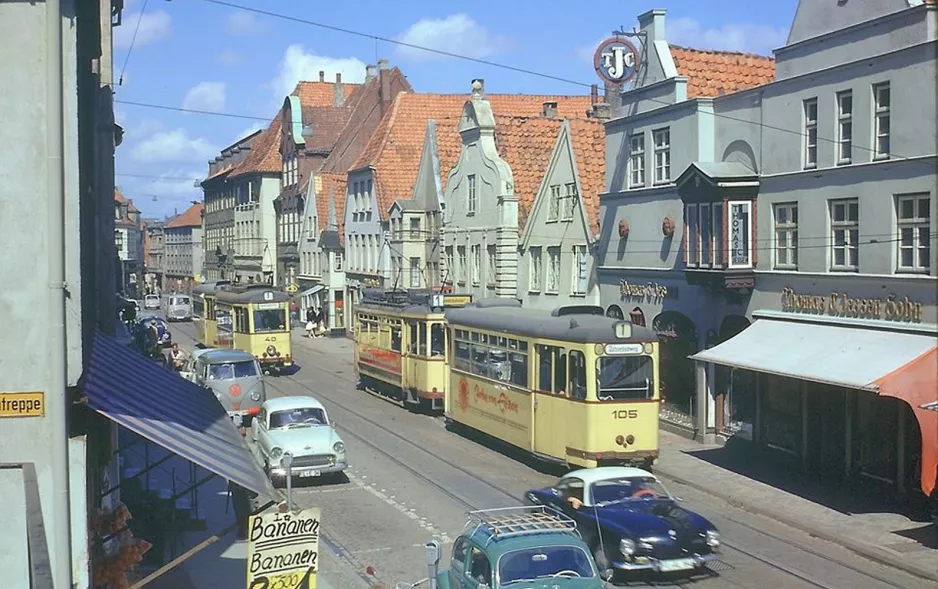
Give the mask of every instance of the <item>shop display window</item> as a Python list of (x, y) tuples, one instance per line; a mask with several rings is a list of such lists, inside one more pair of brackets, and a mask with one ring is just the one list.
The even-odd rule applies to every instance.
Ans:
[(801, 454), (802, 402), (801, 382), (794, 379), (769, 376), (765, 376), (766, 385), (763, 397), (763, 410), (762, 434), (764, 443), (772, 448), (794, 454)]

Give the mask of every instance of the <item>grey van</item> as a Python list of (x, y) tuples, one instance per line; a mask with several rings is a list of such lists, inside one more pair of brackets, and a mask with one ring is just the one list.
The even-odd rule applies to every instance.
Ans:
[(262, 369), (256, 359), (250, 353), (240, 350), (210, 348), (195, 350), (191, 353), (180, 375), (212, 392), (230, 416), (240, 415), (243, 423), (247, 426), (266, 400), (266, 392)]
[(183, 294), (171, 294), (168, 299), (166, 316), (169, 321), (192, 321), (192, 302), (190, 296)]

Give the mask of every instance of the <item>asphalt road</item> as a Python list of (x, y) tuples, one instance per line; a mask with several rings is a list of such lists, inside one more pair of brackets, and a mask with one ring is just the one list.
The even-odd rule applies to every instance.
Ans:
[[(525, 490), (549, 485), (561, 474), (553, 467), (536, 463), (498, 445), (447, 431), (441, 418), (411, 413), (390, 402), (356, 389), (351, 341), (344, 339), (316, 340), (315, 350), (295, 341), (292, 351), (300, 369), (292, 375), (267, 378), (268, 396), (312, 395), (324, 403), (345, 442), (351, 466), (345, 483), (320, 484), (301, 481), (294, 487), (293, 500), (299, 507), (321, 506), (325, 544), (363, 575), (369, 565), (377, 571), (377, 580), (391, 586), (400, 581), (414, 582), (426, 577), (423, 544), (433, 537), (444, 542), (444, 564), (454, 540), (464, 528), (467, 510), (518, 505)], [(684, 506), (709, 518), (720, 530), (724, 543), (722, 560), (711, 564), (711, 575), (692, 579), (636, 576), (627, 587), (672, 586), (706, 589), (718, 587), (808, 589), (836, 589), (934, 588), (934, 584), (865, 559), (837, 545), (825, 542), (773, 521), (740, 510), (715, 497), (664, 479), (672, 493), (682, 498)], [(188, 348), (194, 331), (191, 325), (173, 324), (179, 343)]]

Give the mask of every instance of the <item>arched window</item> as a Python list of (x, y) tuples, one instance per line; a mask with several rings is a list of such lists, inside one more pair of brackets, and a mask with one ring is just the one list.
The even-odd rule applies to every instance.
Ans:
[(610, 318), (617, 319), (625, 319), (621, 308), (617, 305), (614, 304), (609, 306), (606, 312), (606, 316)]
[(643, 312), (639, 307), (635, 307), (630, 313), (630, 319), (633, 325), (646, 326), (645, 316), (644, 316)]

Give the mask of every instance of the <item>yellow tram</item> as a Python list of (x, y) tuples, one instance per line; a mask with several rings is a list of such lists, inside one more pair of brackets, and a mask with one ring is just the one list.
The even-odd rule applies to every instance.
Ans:
[(363, 294), (363, 298), (356, 311), (355, 345), (355, 365), (360, 387), (403, 404), (406, 408), (438, 411), (442, 409), (448, 374), (446, 357), (444, 307), (459, 306), (471, 301), (471, 297), (445, 294), (432, 294), (427, 291), (382, 291), (368, 288)]
[(212, 316), (217, 330), (214, 341), (210, 346), (243, 350), (254, 355), (266, 372), (282, 369), (293, 365), (291, 345), (291, 329), (289, 311), (290, 296), (266, 284), (251, 284), (243, 286), (226, 286), (214, 293), (214, 312)]
[(582, 467), (635, 464), (649, 469), (658, 453), (658, 391), (659, 351), (656, 333), (647, 328), (604, 316), (601, 307), (583, 306), (560, 307), (552, 312), (521, 308), (520, 301), (507, 299), (483, 299), (464, 308), (446, 310), (450, 375), (445, 398), (446, 420), (481, 432), (549, 460)]
[(206, 347), (214, 346), (216, 335), (215, 306), (215, 294), (229, 285), (231, 281), (216, 281), (214, 282), (207, 282), (193, 288), (192, 293), (193, 318), (199, 322), (196, 326), (196, 338), (199, 344)]

